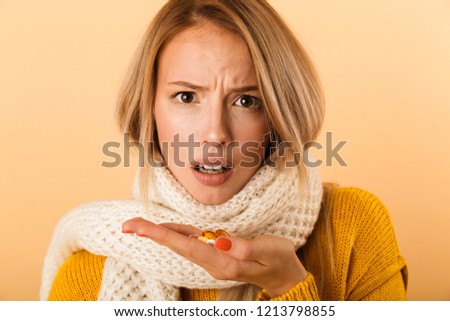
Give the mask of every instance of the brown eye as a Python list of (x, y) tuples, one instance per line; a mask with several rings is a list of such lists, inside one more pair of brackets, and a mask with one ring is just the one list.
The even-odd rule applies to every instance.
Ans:
[(177, 93), (175, 97), (181, 103), (191, 103), (193, 101), (194, 97), (193, 93), (189, 92), (179, 92), (181, 93)]
[(258, 108), (260, 104), (260, 100), (258, 98), (248, 95), (244, 95), (240, 97), (239, 97), (236, 103), (239, 106), (247, 108)]

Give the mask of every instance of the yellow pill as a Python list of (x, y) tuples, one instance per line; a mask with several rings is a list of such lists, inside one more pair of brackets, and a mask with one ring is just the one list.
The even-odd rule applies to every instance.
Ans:
[(207, 243), (209, 239), (208, 238), (203, 236), (199, 236), (197, 239), (205, 243)]
[(216, 231), (216, 235), (219, 236), (229, 237), (230, 236), (225, 230), (219, 229), (217, 230)]
[(213, 232), (209, 230), (204, 230), (202, 234), (202, 236), (203, 236), (211, 240), (215, 240), (218, 236)]

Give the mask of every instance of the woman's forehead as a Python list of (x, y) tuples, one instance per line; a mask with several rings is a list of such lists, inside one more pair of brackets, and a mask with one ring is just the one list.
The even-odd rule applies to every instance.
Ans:
[(184, 30), (175, 36), (165, 45), (160, 54), (158, 76), (164, 78), (171, 78), (175, 76), (194, 78), (207, 78), (210, 76), (226, 75), (229, 77), (242, 80), (242, 78), (254, 78), (253, 64), (251, 58), (247, 45), (242, 37), (236, 34), (217, 27), (212, 27), (209, 31), (202, 28), (192, 28)]

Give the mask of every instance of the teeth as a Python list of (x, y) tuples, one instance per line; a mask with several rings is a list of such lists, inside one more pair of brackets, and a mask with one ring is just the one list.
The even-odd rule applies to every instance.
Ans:
[(200, 172), (208, 174), (220, 174), (224, 172), (224, 170), (222, 169), (218, 170), (214, 170), (206, 169), (202, 167), (200, 167), (199, 170)]
[(215, 170), (217, 171), (222, 169), (222, 165), (208, 165), (204, 164), (203, 167), (207, 170)]
[(205, 164), (201, 165), (198, 165), (197, 168), (200, 172), (208, 174), (220, 174), (229, 169), (229, 168), (222, 165), (210, 165)]

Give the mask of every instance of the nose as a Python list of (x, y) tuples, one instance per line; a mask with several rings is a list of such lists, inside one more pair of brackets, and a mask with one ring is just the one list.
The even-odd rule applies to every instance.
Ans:
[(202, 128), (200, 140), (201, 140), (202, 144), (207, 144), (211, 146), (220, 146), (224, 147), (227, 143), (231, 141), (231, 134), (230, 130), (231, 126), (226, 107), (220, 99), (216, 98), (207, 105), (203, 110), (202, 124)]

